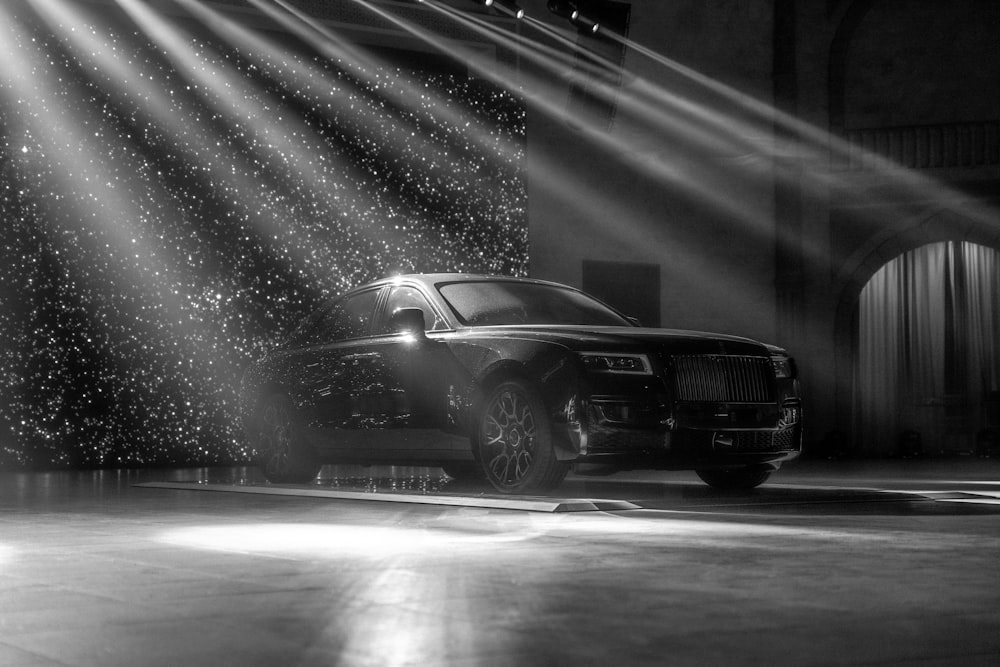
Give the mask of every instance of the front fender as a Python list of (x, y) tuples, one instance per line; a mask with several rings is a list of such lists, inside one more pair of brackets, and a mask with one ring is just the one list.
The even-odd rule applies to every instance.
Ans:
[(545, 341), (504, 339), (500, 341), (491, 340), (465, 341), (453, 346), (453, 352), (463, 366), (467, 368), (472, 381), (464, 397), (457, 395), (450, 401), (461, 413), (457, 418), (471, 438), (475, 437), (475, 427), (481, 402), (495, 386), (506, 379), (517, 378), (532, 384), (542, 397), (552, 428), (553, 442), (559, 460), (573, 459), (579, 455), (579, 439), (571, 438), (572, 405), (578, 403), (585, 377), (582, 364), (574, 353), (561, 345)]

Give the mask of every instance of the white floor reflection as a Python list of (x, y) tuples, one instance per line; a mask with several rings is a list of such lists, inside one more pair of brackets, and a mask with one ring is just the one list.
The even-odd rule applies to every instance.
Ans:
[(161, 533), (155, 539), (160, 542), (177, 546), (265, 556), (314, 559), (335, 559), (347, 557), (366, 558), (381, 558), (406, 554), (432, 554), (436, 552), (449, 552), (459, 549), (489, 549), (499, 544), (528, 540), (540, 534), (532, 529), (487, 533), (393, 526), (374, 526), (308, 523), (260, 523), (235, 525), (207, 525), (178, 528)]

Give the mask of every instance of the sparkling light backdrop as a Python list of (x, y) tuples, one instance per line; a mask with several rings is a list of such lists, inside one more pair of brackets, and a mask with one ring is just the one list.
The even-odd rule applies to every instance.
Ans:
[[(82, 25), (69, 26), (135, 76), (128, 82), (36, 19), (22, 21), (6, 31), (0, 54), (13, 73), (0, 81), (0, 332), (0, 467), (102, 466), (224, 463), (247, 460), (248, 454), (236, 420), (236, 389), (243, 367), (324, 298), (371, 279), (398, 272), (455, 270), (520, 275), (527, 272), (527, 227), (523, 173), (524, 107), (513, 95), (462, 75), (383, 69), (362, 80), (315, 56), (247, 54), (191, 36), (186, 46), (207, 71), (223, 72), (217, 88), (196, 85), (132, 26)], [(458, 112), (469, 125), (436, 120)], [(404, 90), (412, 98), (406, 106), (393, 102)], [(487, 128), (473, 141), (467, 127)], [(412, 96), (414, 79), (425, 93)]]

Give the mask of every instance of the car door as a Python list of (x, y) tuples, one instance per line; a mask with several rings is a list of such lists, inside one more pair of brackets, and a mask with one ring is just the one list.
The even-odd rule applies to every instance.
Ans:
[[(416, 286), (402, 284), (392, 286), (377, 321), (370, 351), (377, 353), (377, 365), (381, 385), (388, 394), (383, 404), (389, 412), (385, 416), (386, 431), (379, 435), (381, 449), (406, 454), (408, 458), (433, 457), (434, 452), (459, 448), (469, 449), (465, 436), (453, 437), (453, 421), (449, 402), (459, 382), (468, 382), (464, 372), (445, 343), (438, 340), (434, 332), (442, 332), (448, 328), (446, 321)], [(430, 335), (415, 335), (394, 331), (391, 322), (392, 313), (404, 308), (419, 308), (424, 314), (425, 331)]]
[(301, 332), (297, 332), (292, 349), (283, 361), (286, 385), (292, 388), (293, 399), (300, 409), (315, 444), (322, 449), (346, 449), (364, 447), (366, 422), (371, 394), (379, 391), (372, 384), (374, 357), (365, 350), (365, 342), (371, 331), (372, 319), (383, 288), (375, 288), (348, 295), (328, 306)]

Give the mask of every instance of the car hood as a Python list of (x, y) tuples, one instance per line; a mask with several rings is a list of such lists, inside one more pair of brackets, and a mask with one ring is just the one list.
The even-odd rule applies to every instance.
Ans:
[(707, 354), (764, 355), (783, 351), (779, 348), (747, 338), (723, 334), (688, 330), (657, 328), (617, 326), (598, 327), (563, 325), (543, 326), (515, 326), (471, 327), (460, 330), (459, 336), (515, 338), (546, 341), (559, 344), (574, 350), (610, 350), (644, 348), (675, 354)]

